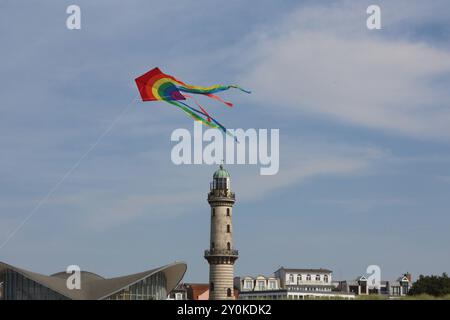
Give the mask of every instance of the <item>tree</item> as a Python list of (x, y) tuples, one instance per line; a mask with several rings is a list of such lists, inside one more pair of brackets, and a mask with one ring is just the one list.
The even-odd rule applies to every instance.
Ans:
[(411, 295), (427, 294), (432, 295), (437, 297), (446, 295), (450, 293), (450, 279), (447, 274), (448, 273), (443, 273), (442, 276), (437, 276), (433, 275), (429, 276), (420, 275), (418, 281), (414, 282), (411, 289), (410, 289), (408, 294)]

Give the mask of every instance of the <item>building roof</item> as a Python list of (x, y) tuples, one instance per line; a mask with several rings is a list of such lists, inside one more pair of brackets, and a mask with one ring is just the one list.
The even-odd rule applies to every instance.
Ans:
[(205, 290), (209, 289), (209, 284), (207, 283), (185, 283), (184, 285), (189, 288), (198, 289), (205, 289)]
[(298, 273), (332, 273), (332, 271), (328, 269), (320, 268), (303, 268), (305, 269), (299, 268), (288, 268), (282, 267), (278, 270), (283, 270), (287, 272)]
[(220, 165), (219, 169), (214, 172), (213, 178), (230, 178), (230, 176), (227, 170), (224, 169), (223, 165)]
[[(82, 281), (88, 281), (106, 279), (101, 276), (97, 274), (91, 272), (85, 271), (81, 271), (81, 275)], [(64, 271), (50, 275), (52, 276), (50, 277), (57, 277), (66, 280), (72, 275)]]
[(173, 290), (181, 280), (186, 272), (187, 266), (185, 262), (177, 262), (158, 268), (135, 274), (114, 278), (106, 279), (94, 273), (83, 271), (81, 274), (81, 290), (71, 290), (66, 287), (66, 280), (70, 275), (64, 272), (60, 272), (50, 276), (39, 274), (22, 269), (0, 262), (0, 271), (10, 269), (48, 288), (70, 299), (77, 300), (101, 300), (159, 272), (163, 272), (167, 280), (166, 289), (167, 293)]
[(270, 279), (270, 280), (278, 278), (273, 275), (271, 275), (267, 276), (262, 274), (260, 274), (256, 276), (249, 276), (235, 277), (235, 279), (244, 280), (248, 280), (250, 279), (255, 280), (259, 278)]
[(207, 291), (209, 296), (209, 284), (201, 283), (186, 283), (185, 286), (187, 290), (187, 295), (188, 299), (193, 300), (198, 300), (200, 296), (204, 295)]

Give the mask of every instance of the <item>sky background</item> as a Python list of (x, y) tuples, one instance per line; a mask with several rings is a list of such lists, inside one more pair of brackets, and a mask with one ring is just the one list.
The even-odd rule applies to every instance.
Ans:
[[(280, 172), (274, 176), (260, 176), (258, 165), (228, 165), (237, 199), (233, 215), (235, 245), (241, 254), (235, 268), (235, 275), (270, 274), (280, 266), (303, 268), (331, 268), (336, 279), (350, 279), (365, 274), (367, 265), (380, 265), (383, 279), (393, 279), (408, 271), (414, 275), (450, 272), (450, 89), (450, 3), (446, 1), (258, 1), (258, 6), (249, 1), (11, 1), (0, 1), (0, 242), (4, 242), (38, 203), (108, 127), (137, 94), (133, 78), (156, 66), (191, 84), (237, 83), (254, 93), (226, 92), (221, 96), (236, 103), (232, 110), (210, 102), (209, 111), (230, 128), (280, 128)], [(193, 129), (193, 122), (179, 111), (163, 103), (134, 104), (86, 158), (0, 251), (0, 261), (49, 275), (73, 264), (105, 276), (126, 275), (181, 260), (188, 263), (186, 282), (208, 282), (208, 266), (202, 252), (209, 247), (210, 210), (206, 198), (215, 165), (172, 165), (170, 135), (175, 128)], [(83, 29), (73, 31), (66, 29), (66, 7), (72, 3), (81, 6)], [(382, 6), (382, 30), (368, 31), (366, 9), (371, 3)]]

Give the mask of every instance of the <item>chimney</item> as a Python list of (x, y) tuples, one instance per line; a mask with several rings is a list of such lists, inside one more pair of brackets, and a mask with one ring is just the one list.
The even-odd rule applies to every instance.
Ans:
[(406, 278), (408, 279), (409, 283), (412, 283), (412, 276), (408, 271), (405, 275)]

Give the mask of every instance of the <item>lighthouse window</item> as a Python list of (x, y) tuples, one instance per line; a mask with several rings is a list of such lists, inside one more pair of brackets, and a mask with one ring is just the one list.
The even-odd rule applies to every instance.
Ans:
[(229, 287), (227, 290), (227, 297), (231, 297), (231, 290)]
[(227, 208), (227, 216), (230, 216), (230, 210), (231, 209)]
[(214, 249), (215, 248), (215, 244), (213, 241), (211, 244), (211, 248)]
[(230, 242), (227, 242), (227, 249), (230, 250), (231, 250), (231, 246)]
[(218, 189), (226, 189), (227, 187), (227, 179), (223, 178), (218, 178), (217, 181), (217, 185)]
[(230, 233), (231, 232), (230, 227), (230, 225), (227, 225), (227, 233)]
[(215, 216), (215, 208), (213, 208), (212, 211), (212, 216)]
[(214, 284), (212, 281), (210, 284), (210, 291), (214, 291)]

